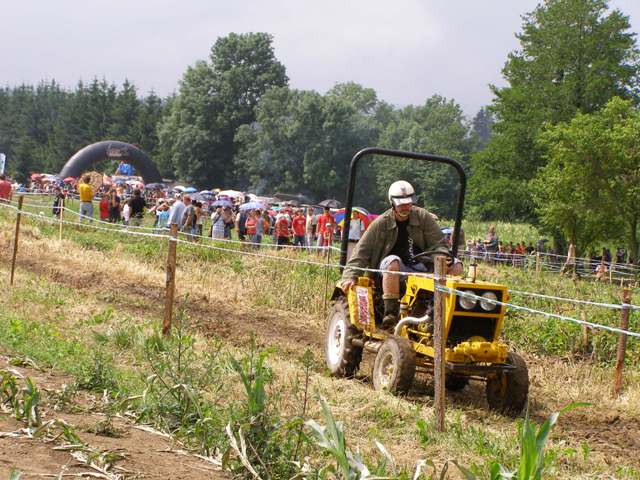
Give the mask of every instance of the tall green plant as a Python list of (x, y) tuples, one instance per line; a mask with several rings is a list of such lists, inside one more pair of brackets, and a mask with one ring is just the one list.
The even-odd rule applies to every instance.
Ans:
[[(552, 413), (538, 429), (530, 419), (528, 410), (523, 422), (519, 427), (520, 457), (518, 467), (514, 470), (509, 470), (497, 462), (493, 461), (489, 464), (490, 480), (507, 480), (511, 479), (524, 480), (541, 480), (545, 466), (545, 447), (549, 436), (560, 415), (568, 412), (578, 407), (591, 405), (587, 403), (574, 402), (568, 405), (559, 411)], [(468, 469), (454, 462), (458, 468), (467, 480), (478, 480), (477, 476)]]

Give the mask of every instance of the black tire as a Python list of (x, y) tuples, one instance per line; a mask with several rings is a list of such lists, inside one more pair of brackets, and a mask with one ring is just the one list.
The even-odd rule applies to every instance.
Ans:
[(333, 376), (342, 378), (347, 377), (352, 377), (358, 369), (362, 358), (362, 348), (353, 344), (353, 339), (359, 336), (359, 332), (350, 322), (347, 300), (343, 297), (335, 301), (328, 315), (325, 339), (325, 357), (328, 368)]
[(394, 394), (405, 394), (409, 392), (412, 386), (415, 374), (415, 368), (416, 356), (409, 340), (401, 337), (393, 336), (389, 336), (383, 343), (377, 353), (375, 360), (373, 372), (373, 385), (375, 390), (386, 390)]
[(512, 416), (517, 416), (521, 413), (525, 406), (527, 401), (529, 386), (529, 379), (527, 365), (523, 358), (519, 355), (513, 352), (508, 354), (508, 363), (516, 367), (515, 369), (507, 372), (502, 372), (487, 380), (486, 389), (487, 400), (490, 408), (504, 414)]
[(452, 375), (446, 375), (445, 380), (445, 386), (447, 390), (454, 391), (461, 391), (467, 386), (469, 382), (469, 378), (467, 377)]

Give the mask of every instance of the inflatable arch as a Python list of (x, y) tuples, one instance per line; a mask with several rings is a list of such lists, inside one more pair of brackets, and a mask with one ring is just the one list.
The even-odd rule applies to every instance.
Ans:
[(67, 162), (59, 173), (60, 178), (70, 177), (78, 177), (84, 172), (90, 169), (89, 167), (94, 163), (109, 159), (121, 160), (132, 165), (143, 179), (144, 183), (158, 183), (162, 182), (161, 176), (156, 166), (142, 150), (130, 144), (118, 141), (102, 141), (87, 146), (75, 153)]

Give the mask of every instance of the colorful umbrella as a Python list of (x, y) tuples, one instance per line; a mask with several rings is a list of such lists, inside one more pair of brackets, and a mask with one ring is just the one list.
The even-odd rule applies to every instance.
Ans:
[[(352, 220), (354, 215), (355, 215), (357, 219), (362, 221), (364, 225), (365, 229), (369, 226), (371, 220), (370, 220), (368, 212), (364, 209), (359, 207), (352, 207)], [(345, 208), (337, 210), (334, 214), (334, 218), (337, 224), (342, 227), (344, 226)]]
[(233, 205), (231, 201), (223, 199), (218, 199), (220, 200), (217, 200), (210, 205), (213, 207), (217, 207), (219, 206), (224, 208), (225, 207), (232, 207)]
[(73, 177), (70, 176), (63, 179), (63, 182), (73, 184), (75, 184), (77, 180), (75, 179), (77, 178)]
[(30, 177), (31, 180), (37, 180), (43, 177), (44, 175), (40, 173), (32, 173)]
[(257, 202), (250, 202), (240, 205), (240, 210), (254, 210), (258, 209), (262, 210), (266, 210), (268, 208), (263, 203)]
[(338, 200), (332, 199), (326, 199), (319, 203), (318, 205), (322, 207), (336, 208), (340, 208), (341, 204)]
[(188, 187), (183, 190), (184, 193), (193, 193), (197, 192), (197, 189), (193, 187)]

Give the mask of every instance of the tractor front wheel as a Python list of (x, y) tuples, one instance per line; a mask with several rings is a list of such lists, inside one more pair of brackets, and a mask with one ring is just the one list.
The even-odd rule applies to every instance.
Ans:
[(327, 327), (325, 339), (325, 356), (327, 365), (333, 376), (338, 377), (352, 377), (358, 369), (362, 358), (362, 348), (353, 344), (353, 340), (358, 334), (358, 330), (350, 323), (347, 301), (344, 297), (334, 301), (327, 320)]
[(520, 414), (525, 406), (527, 401), (529, 385), (529, 379), (527, 365), (523, 358), (519, 355), (513, 352), (508, 354), (508, 363), (516, 368), (509, 371), (499, 373), (495, 376), (487, 379), (486, 390), (487, 400), (490, 408), (507, 415), (516, 416)]
[(377, 353), (375, 360), (373, 372), (373, 384), (375, 390), (387, 390), (394, 394), (407, 394), (411, 388), (415, 374), (415, 365), (416, 359), (415, 352), (409, 340), (405, 338), (394, 336), (389, 336), (383, 343)]

